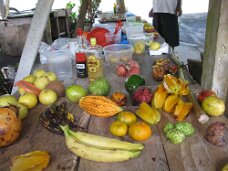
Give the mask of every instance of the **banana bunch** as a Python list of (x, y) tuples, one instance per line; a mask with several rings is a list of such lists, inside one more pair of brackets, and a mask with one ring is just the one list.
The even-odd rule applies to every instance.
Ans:
[(144, 145), (140, 143), (133, 143), (125, 142), (115, 139), (99, 136), (87, 133), (81, 132), (74, 132), (70, 130), (68, 125), (66, 126), (60, 126), (63, 131), (65, 136), (66, 144), (70, 151), (71, 151), (78, 156), (86, 159), (89, 160), (100, 162), (117, 162), (129, 160), (129, 159), (138, 157), (141, 153), (141, 151), (144, 147)]

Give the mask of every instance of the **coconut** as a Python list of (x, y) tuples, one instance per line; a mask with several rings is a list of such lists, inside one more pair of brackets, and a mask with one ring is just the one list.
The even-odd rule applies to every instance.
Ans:
[(65, 88), (62, 82), (58, 80), (54, 80), (56, 81), (52, 81), (47, 85), (46, 89), (51, 89), (57, 93), (58, 99), (60, 97), (64, 97), (65, 95)]

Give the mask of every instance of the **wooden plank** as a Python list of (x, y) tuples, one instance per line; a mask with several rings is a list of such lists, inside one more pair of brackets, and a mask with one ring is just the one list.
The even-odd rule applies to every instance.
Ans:
[(168, 121), (174, 123), (176, 122), (171, 115), (167, 113), (163, 112), (163, 116), (158, 126), (159, 127), (159, 131), (167, 158), (169, 167), (171, 171), (188, 170), (194, 171), (203, 170), (212, 171), (217, 170), (221, 170), (222, 166), (227, 162), (228, 150), (228, 143), (223, 147), (217, 147), (207, 142), (204, 137), (206, 129), (210, 124), (216, 121), (224, 121), (228, 126), (228, 120), (224, 116), (218, 117), (210, 118), (209, 122), (203, 125), (198, 122), (193, 112), (187, 117), (186, 121), (192, 123), (195, 129), (196, 129), (196, 133), (192, 136), (186, 138), (182, 144), (176, 145), (172, 144), (165, 136), (163, 129), (165, 125)]
[[(44, 150), (50, 153), (51, 157), (50, 163), (47, 170), (54, 170), (52, 171), (63, 170), (74, 171), (77, 164), (78, 157), (69, 151), (65, 144), (65, 139), (62, 135), (57, 135), (49, 131), (40, 124), (39, 119), (40, 114), (46, 110), (46, 107), (42, 105), (38, 105), (33, 109), (29, 112), (28, 116), (22, 123), (22, 131), (19, 138), (13, 145), (0, 149), (0, 170), (3, 171), (9, 170), (10, 163), (10, 159), (14, 156), (33, 151), (38, 150)], [(84, 128), (86, 128), (88, 124), (90, 116), (82, 111), (79, 106), (73, 103), (67, 103), (67, 110), (73, 114), (74, 114), (76, 120), (78, 125)], [(64, 97), (57, 102), (60, 103), (66, 100)]]
[[(15, 78), (15, 82), (16, 82), (22, 79), (27, 75), (31, 74), (30, 73), (36, 58), (37, 53), (43, 34), (48, 18), (54, 0), (39, 0), (37, 4), (35, 12), (33, 18), (28, 35), (25, 44), (22, 54), (17, 72), (17, 74)], [(14, 94), (17, 90), (17, 88), (13, 87), (11, 94)]]

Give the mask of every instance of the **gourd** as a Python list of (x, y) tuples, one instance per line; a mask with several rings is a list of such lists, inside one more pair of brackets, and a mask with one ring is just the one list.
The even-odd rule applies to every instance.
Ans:
[(0, 148), (11, 144), (16, 141), (16, 140), (19, 136), (21, 129), (21, 121), (18, 116), (17, 108), (15, 107), (10, 106), (8, 107), (4, 107), (0, 108), (0, 144)]
[(92, 115), (100, 117), (110, 117), (115, 115), (123, 110), (123, 109), (114, 102), (108, 98), (104, 96), (84, 96), (86, 97), (82, 97), (79, 102), (79, 106), (86, 112)]

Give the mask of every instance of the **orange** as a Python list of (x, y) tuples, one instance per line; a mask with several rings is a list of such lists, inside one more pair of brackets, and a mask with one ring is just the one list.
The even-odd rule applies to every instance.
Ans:
[(137, 120), (137, 118), (135, 114), (131, 112), (127, 111), (124, 111), (120, 112), (117, 116), (117, 121), (121, 121), (127, 123), (125, 124), (129, 125)]
[(143, 141), (147, 139), (152, 135), (152, 131), (150, 127), (147, 123), (141, 121), (137, 121), (137, 122), (132, 123), (129, 128), (129, 132), (128, 133), (130, 137), (134, 140), (139, 141)]
[(118, 136), (125, 136), (127, 133), (128, 129), (127, 124), (121, 121), (115, 121), (111, 124), (110, 129), (110, 131), (113, 135)]

